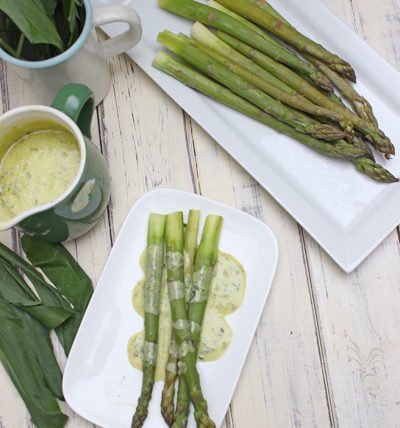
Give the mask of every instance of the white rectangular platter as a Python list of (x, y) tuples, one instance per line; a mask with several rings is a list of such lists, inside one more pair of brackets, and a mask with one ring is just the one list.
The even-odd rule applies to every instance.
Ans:
[[(138, 260), (146, 246), (147, 223), (150, 212), (156, 212), (164, 214), (180, 210), (187, 214), (190, 209), (201, 209), (201, 228), (207, 214), (223, 215), (224, 219), (219, 248), (231, 254), (240, 261), (246, 271), (247, 285), (243, 303), (238, 310), (226, 318), (233, 331), (233, 341), (224, 356), (217, 361), (198, 364), (203, 391), (208, 401), (210, 415), (219, 427), (222, 422), (231, 399), (267, 298), (276, 268), (278, 256), (278, 247), (275, 237), (268, 227), (254, 217), (232, 208), (196, 195), (176, 190), (161, 189), (147, 194), (138, 201), (129, 213), (119, 234), (80, 327), (67, 362), (63, 379), (63, 391), (67, 402), (74, 411), (88, 420), (102, 427), (113, 428), (129, 428), (141, 387), (142, 373), (129, 364), (126, 346), (131, 336), (143, 329), (143, 320), (132, 307), (132, 291), (135, 285), (143, 276)], [(160, 412), (162, 382), (157, 382), (144, 427), (153, 428), (166, 426)], [(196, 424), (192, 415), (188, 427), (194, 428)]]
[[(321, 156), (291, 139), (275, 132), (197, 93), (151, 66), (152, 59), (161, 48), (156, 41), (157, 34), (164, 29), (189, 34), (192, 23), (158, 8), (156, 0), (130, 0), (123, 2), (135, 8), (141, 16), (144, 31), (141, 43), (128, 53), (140, 67), (263, 186), (313, 237), (338, 264), (344, 271), (349, 272), (356, 268), (371, 252), (400, 222), (400, 184), (385, 185), (376, 183), (356, 171), (352, 164)], [(358, 80), (357, 89), (372, 103), (381, 127), (392, 140), (400, 156), (400, 96), (393, 88), (400, 88), (400, 74), (339, 20), (319, 0), (271, 0), (271, 4), (304, 33), (351, 62), (357, 72)], [(385, 162), (378, 154), (377, 159), (396, 176), (400, 175), (400, 157)], [(122, 30), (117, 23), (104, 29), (113, 36)], [(100, 5), (108, 0), (97, 0)]]

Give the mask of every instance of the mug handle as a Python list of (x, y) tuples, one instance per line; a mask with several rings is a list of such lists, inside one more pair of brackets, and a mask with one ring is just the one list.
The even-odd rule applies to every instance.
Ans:
[(95, 8), (93, 14), (93, 27), (99, 27), (102, 25), (118, 22), (127, 23), (129, 27), (128, 30), (103, 42), (99, 43), (102, 48), (104, 58), (110, 58), (125, 52), (137, 45), (141, 39), (142, 33), (142, 27), (140, 18), (136, 11), (129, 6), (121, 5), (111, 5)]
[(66, 85), (60, 89), (51, 105), (54, 108), (64, 113), (72, 119), (78, 126), (84, 135), (90, 139), (91, 139), (91, 124), (95, 105), (93, 92), (86, 86), (82, 84), (73, 83)]

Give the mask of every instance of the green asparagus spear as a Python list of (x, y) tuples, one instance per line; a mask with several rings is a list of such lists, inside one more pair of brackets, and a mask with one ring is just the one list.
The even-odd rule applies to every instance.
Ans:
[(199, 227), (200, 217), (200, 210), (190, 210), (189, 212), (187, 225), (186, 226), (184, 240), (184, 272), (185, 294), (185, 298), (187, 305), (190, 301), (191, 297), (191, 284), (193, 269), (194, 262), (197, 250), (197, 240)]
[(320, 45), (305, 36), (276, 16), (270, 14), (267, 10), (258, 7), (247, 0), (217, 0), (224, 6), (240, 15), (261, 26), (270, 32), (283, 40), (301, 52), (310, 54), (324, 62), (331, 68), (348, 79), (354, 82), (356, 81), (355, 73), (350, 64), (338, 56), (330, 52)]
[(186, 428), (188, 421), (189, 414), (190, 410), (190, 398), (189, 394), (188, 389), (184, 380), (183, 376), (179, 376), (179, 381), (177, 397), (177, 401), (175, 413), (174, 418), (174, 422), (171, 428)]
[(399, 182), (399, 179), (397, 178), (382, 166), (378, 164), (373, 160), (367, 157), (363, 157), (358, 159), (353, 160), (353, 164), (355, 165), (357, 169), (366, 174), (370, 177), (376, 181), (384, 183), (392, 183)]
[[(346, 159), (352, 161), (359, 158), (370, 156), (368, 149), (362, 146), (350, 144), (345, 141), (340, 141), (335, 144), (327, 143), (297, 132), (291, 127), (275, 119), (271, 116), (266, 114), (252, 104), (234, 94), (226, 88), (176, 60), (164, 52), (159, 52), (153, 61), (153, 65), (188, 86), (193, 88), (217, 101), (222, 103), (266, 125), (279, 132), (289, 136), (318, 152), (324, 155), (336, 158)], [(373, 179), (380, 181), (381, 175), (376, 175), (369, 167), (361, 170)]]
[(241, 16), (237, 14), (226, 8), (216, 1), (212, 0), (209, 0), (207, 4), (211, 7), (220, 11), (228, 15), (247, 26), (250, 29), (259, 34), (266, 39), (271, 43), (275, 44), (281, 48), (285, 49), (289, 51), (285, 46), (276, 39), (264, 31), (259, 27)]
[(247, 70), (265, 80), (279, 89), (291, 95), (299, 95), (298, 92), (286, 83), (279, 79), (274, 75), (248, 58), (244, 55), (234, 49), (217, 37), (202, 24), (199, 22), (195, 22), (192, 27), (191, 34), (192, 38), (204, 44), (214, 50), (233, 60)]
[(378, 127), (378, 123), (374, 115), (372, 107), (368, 101), (356, 91), (350, 83), (329, 67), (325, 64), (309, 55), (305, 57), (312, 63), (323, 73), (328, 77), (337, 88), (343, 96), (346, 99), (351, 102), (355, 110), (360, 117), (366, 121), (371, 123), (373, 126)]
[[(197, 238), (199, 226), (200, 215), (200, 211), (190, 209), (184, 235), (184, 272), (185, 298), (187, 305), (191, 296), (191, 281), (194, 259), (197, 248)], [(162, 393), (161, 409), (164, 419), (169, 426), (172, 426), (174, 419), (174, 407), (175, 383), (177, 376), (177, 349), (175, 336), (172, 332), (171, 342), (169, 350), (169, 356), (166, 368), (164, 387)]]
[(132, 420), (132, 428), (137, 428), (142, 426), (148, 414), (148, 406), (151, 399), (156, 368), (159, 322), (161, 291), (161, 285), (164, 257), (164, 248), (165, 216), (152, 213), (149, 218), (148, 227), (146, 257), (145, 275), (144, 296), (144, 328), (145, 334), (143, 350), (143, 376), (142, 387), (136, 410)]
[(289, 26), (291, 26), (291, 24), (275, 9), (266, 1), (268, 0), (248, 0), (253, 4), (254, 4), (270, 13), (270, 15), (271, 15), (277, 19), (282, 21)]
[[(275, 9), (265, 0), (248, 0), (253, 4), (266, 11), (278, 20), (280, 20), (289, 26), (293, 28), (293, 26)], [(339, 90), (341, 85), (346, 85), (348, 89), (349, 87), (352, 88), (346, 80), (346, 79), (330, 68), (325, 63), (324, 65), (331, 71), (329, 72), (333, 73), (334, 79), (331, 78), (330, 79)], [(364, 110), (362, 114), (358, 111), (358, 105), (356, 108), (357, 113), (363, 118), (378, 127), (377, 123), (374, 119), (373, 113), (369, 109), (369, 104), (366, 100), (364, 101), (368, 104), (364, 106), (367, 114), (368, 112), (368, 116), (364, 115)], [(307, 54), (303, 54), (310, 62), (316, 65), (310, 58), (316, 59)], [(331, 93), (330, 97), (335, 101), (342, 103), (340, 99), (341, 98), (334, 100), (335, 94)], [(340, 79), (339, 85), (335, 84), (334, 78), (335, 79)], [(349, 90), (349, 89), (340, 90), (343, 93)], [(329, 78), (329, 74), (325, 73), (324, 74)], [(317, 67), (322, 71), (321, 68)], [(369, 115), (372, 114), (372, 116)]]
[(189, 305), (188, 315), (191, 329), (193, 346), (198, 350), (200, 342), (201, 331), (205, 310), (207, 304), (213, 270), (218, 258), (218, 249), (219, 241), (223, 220), (222, 216), (208, 215), (206, 219), (202, 234), (201, 241), (196, 256), (194, 264), (192, 280), (192, 296)]
[[(201, 241), (196, 256), (193, 273), (192, 282), (192, 296), (189, 305), (188, 315), (191, 331), (192, 342), (195, 352), (197, 358), (200, 342), (202, 326), (210, 288), (213, 270), (217, 260), (219, 239), (223, 221), (222, 216), (208, 215), (206, 220), (202, 234)], [(182, 420), (182, 423), (174, 425), (174, 428), (186, 427), (187, 418), (189, 411), (190, 401), (184, 384), (180, 383), (179, 387), (177, 405), (177, 421)]]
[(171, 335), (171, 341), (169, 346), (168, 355), (168, 359), (166, 367), (164, 384), (162, 393), (161, 402), (161, 412), (164, 419), (168, 426), (171, 427), (174, 421), (174, 408), (175, 388), (175, 384), (177, 377), (178, 350), (177, 346), (174, 332), (172, 330)]
[(221, 30), (237, 37), (274, 58), (278, 61), (287, 65), (297, 71), (306, 75), (319, 86), (328, 91), (333, 91), (333, 87), (330, 81), (312, 65), (302, 60), (295, 54), (279, 46), (275, 43), (271, 43), (258, 33), (249, 28), (244, 24), (224, 13), (211, 7), (192, 0), (158, 0), (159, 6), (175, 14), (185, 17), (194, 21), (198, 21), (210, 26)]
[(272, 97), (286, 105), (309, 114), (328, 118), (332, 120), (340, 123), (341, 115), (336, 113), (336, 111), (329, 110), (314, 104), (293, 90), (294, 94), (289, 94), (283, 91), (261, 77), (237, 63), (230, 54), (232, 49), (223, 42), (200, 23), (195, 23), (192, 28), (192, 35), (195, 40), (195, 44), (208, 55), (231, 70), (234, 73), (242, 77), (252, 83), (257, 87)]
[(190, 397), (195, 409), (195, 418), (199, 427), (206, 428), (213, 428), (215, 425), (208, 415), (207, 403), (201, 390), (200, 380), (196, 365), (196, 354), (192, 342), (188, 319), (185, 297), (184, 281), (183, 230), (183, 219), (182, 212), (168, 214), (166, 222), (167, 277), (169, 298), (171, 308), (172, 324), (178, 348), (179, 369), (184, 377), (189, 393)]
[(373, 145), (375, 149), (385, 154), (386, 158), (389, 158), (395, 154), (395, 149), (389, 138), (385, 136), (383, 132), (361, 118), (345, 107), (340, 105), (326, 96), (298, 75), (288, 68), (283, 65), (278, 63), (267, 56), (248, 45), (223, 32), (217, 31), (216, 35), (230, 46), (249, 58), (250, 58), (259, 65), (277, 76), (286, 83), (290, 85), (315, 104), (316, 104), (331, 110), (335, 110), (342, 115), (341, 126), (350, 131), (353, 127), (360, 131)]
[(347, 135), (343, 131), (330, 125), (322, 124), (316, 120), (290, 108), (281, 104), (256, 87), (250, 82), (237, 75), (233, 74), (229, 69), (215, 60), (185, 39), (166, 30), (159, 34), (157, 40), (162, 44), (189, 63), (210, 76), (214, 79), (227, 86), (234, 92), (261, 108), (266, 112), (292, 126), (300, 132), (311, 135), (317, 138), (324, 139), (328, 141), (334, 141), (345, 137)]
[[(190, 210), (189, 217), (185, 233), (184, 252), (184, 268), (185, 296), (186, 304), (189, 304), (191, 297), (191, 286), (194, 261), (197, 249), (197, 238), (199, 226), (200, 211)], [(187, 425), (190, 406), (190, 399), (188, 390), (186, 384), (182, 375), (179, 378), (179, 385), (177, 397), (177, 402), (174, 419), (173, 428), (183, 428)]]
[(217, 30), (216, 35), (220, 40), (224, 42), (233, 49), (252, 61), (294, 89), (314, 103), (319, 105), (323, 104), (322, 98), (326, 98), (325, 96), (306, 80), (302, 77), (294, 72), (289, 68), (271, 58), (253, 47), (222, 31)]

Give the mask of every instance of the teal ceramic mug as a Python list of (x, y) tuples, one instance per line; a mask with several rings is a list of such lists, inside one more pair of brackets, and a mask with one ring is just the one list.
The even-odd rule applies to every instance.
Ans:
[[(100, 152), (91, 141), (90, 129), (94, 108), (94, 99), (92, 91), (86, 86), (79, 84), (69, 84), (60, 90), (51, 106), (32, 105), (16, 108), (5, 113), (0, 118), (0, 230), (16, 227), (26, 233), (44, 240), (53, 242), (76, 238), (87, 232), (97, 223), (107, 206), (110, 196), (110, 176), (105, 162)], [(62, 193), (49, 202), (42, 203), (20, 212), (10, 209), (10, 205), (6, 200), (6, 190), (3, 181), (3, 158), (11, 152), (11, 148), (18, 145), (20, 141), (26, 141), (27, 136), (43, 131), (50, 134), (58, 132), (71, 134), (79, 149), (79, 156), (76, 160), (76, 174), (72, 176), (72, 180)], [(37, 178), (29, 180), (23, 185), (30, 186), (27, 195), (34, 195), (36, 190), (33, 183), (38, 182)], [(41, 184), (49, 187), (49, 192), (58, 184), (53, 180)], [(19, 187), (13, 184), (17, 192)], [(23, 187), (24, 193), (29, 187)]]

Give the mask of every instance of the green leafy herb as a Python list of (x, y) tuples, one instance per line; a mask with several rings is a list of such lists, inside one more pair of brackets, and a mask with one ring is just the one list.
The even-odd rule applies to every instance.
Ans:
[(21, 322), (25, 325), (25, 329), (30, 332), (30, 339), (32, 346), (32, 351), (36, 356), (43, 369), (43, 375), (50, 390), (57, 398), (62, 398), (61, 377), (61, 373), (54, 355), (52, 345), (49, 336), (49, 328), (60, 325), (71, 316), (70, 312), (58, 310), (60, 308), (49, 308), (42, 304), (23, 279), (14, 268), (5, 261), (1, 259), (0, 266), (0, 297), (12, 305), (16, 308), (16, 313), (20, 314)]
[(60, 410), (56, 398), (63, 399), (62, 390), (62, 375), (55, 357), (49, 331), (54, 328), (67, 354), (68, 354), (85, 310), (92, 294), (92, 285), (90, 279), (61, 244), (50, 244), (25, 236), (23, 240), (23, 246), (28, 256), (40, 271), (7, 247), (0, 243), (0, 326), (0, 360), (23, 399), (32, 417), (33, 423), (39, 428), (63, 428), (67, 418)]
[(7, 301), (19, 307), (48, 328), (52, 329), (58, 327), (73, 315), (73, 310), (67, 310), (61, 307), (53, 306), (48, 306), (42, 303), (36, 296), (21, 276), (7, 262), (3, 261), (0, 265), (0, 295), (4, 297)]
[(58, 386), (49, 385), (50, 373), (53, 369), (51, 362), (54, 358), (53, 352), (43, 352), (42, 346), (46, 343), (45, 349), (48, 351), (50, 341), (44, 338), (43, 334), (38, 334), (39, 330), (44, 328), (27, 314), (17, 308), (0, 297), (0, 322), (1, 326), (0, 333), (0, 360), (24, 401), (31, 415), (34, 424), (39, 428), (63, 428), (68, 417), (60, 411), (53, 389), (58, 389), (58, 394), (61, 390), (61, 375), (57, 366), (57, 374)]
[(81, 33), (84, 24), (85, 10), (83, 3), (78, 0), (0, 0), (0, 47), (15, 57), (33, 61), (46, 59), (58, 55), (73, 45)]
[[(0, 259), (2, 259), (9, 263), (13, 267), (18, 268), (23, 272), (32, 284), (38, 295), (42, 303), (47, 306), (53, 308), (57, 308), (60, 314), (64, 311), (72, 315), (75, 313), (71, 305), (61, 293), (54, 287), (47, 282), (41, 273), (14, 252), (4, 245), (0, 243)], [(64, 345), (61, 337), (59, 336), (61, 343)], [(22, 279), (18, 280), (22, 282)]]
[(58, 0), (34, 0), (34, 1), (37, 5), (39, 7), (43, 9), (50, 18), (53, 15), (58, 3)]
[(39, 43), (43, 43), (53, 45), (62, 51), (65, 47), (59, 35), (54, 23), (48, 16), (42, 6), (44, 5), (38, 6), (39, 1), (25, 0), (2, 0), (0, 3), (0, 9), (9, 17), (32, 44)]
[(52, 244), (24, 235), (22, 238), (22, 247), (27, 257), (33, 266), (41, 269), (54, 285), (60, 294), (62, 294), (73, 306), (75, 313), (71, 318), (57, 329), (57, 333), (64, 347), (66, 354), (68, 355), (85, 310), (93, 292), (92, 283), (90, 279), (71, 255), (61, 244)]

